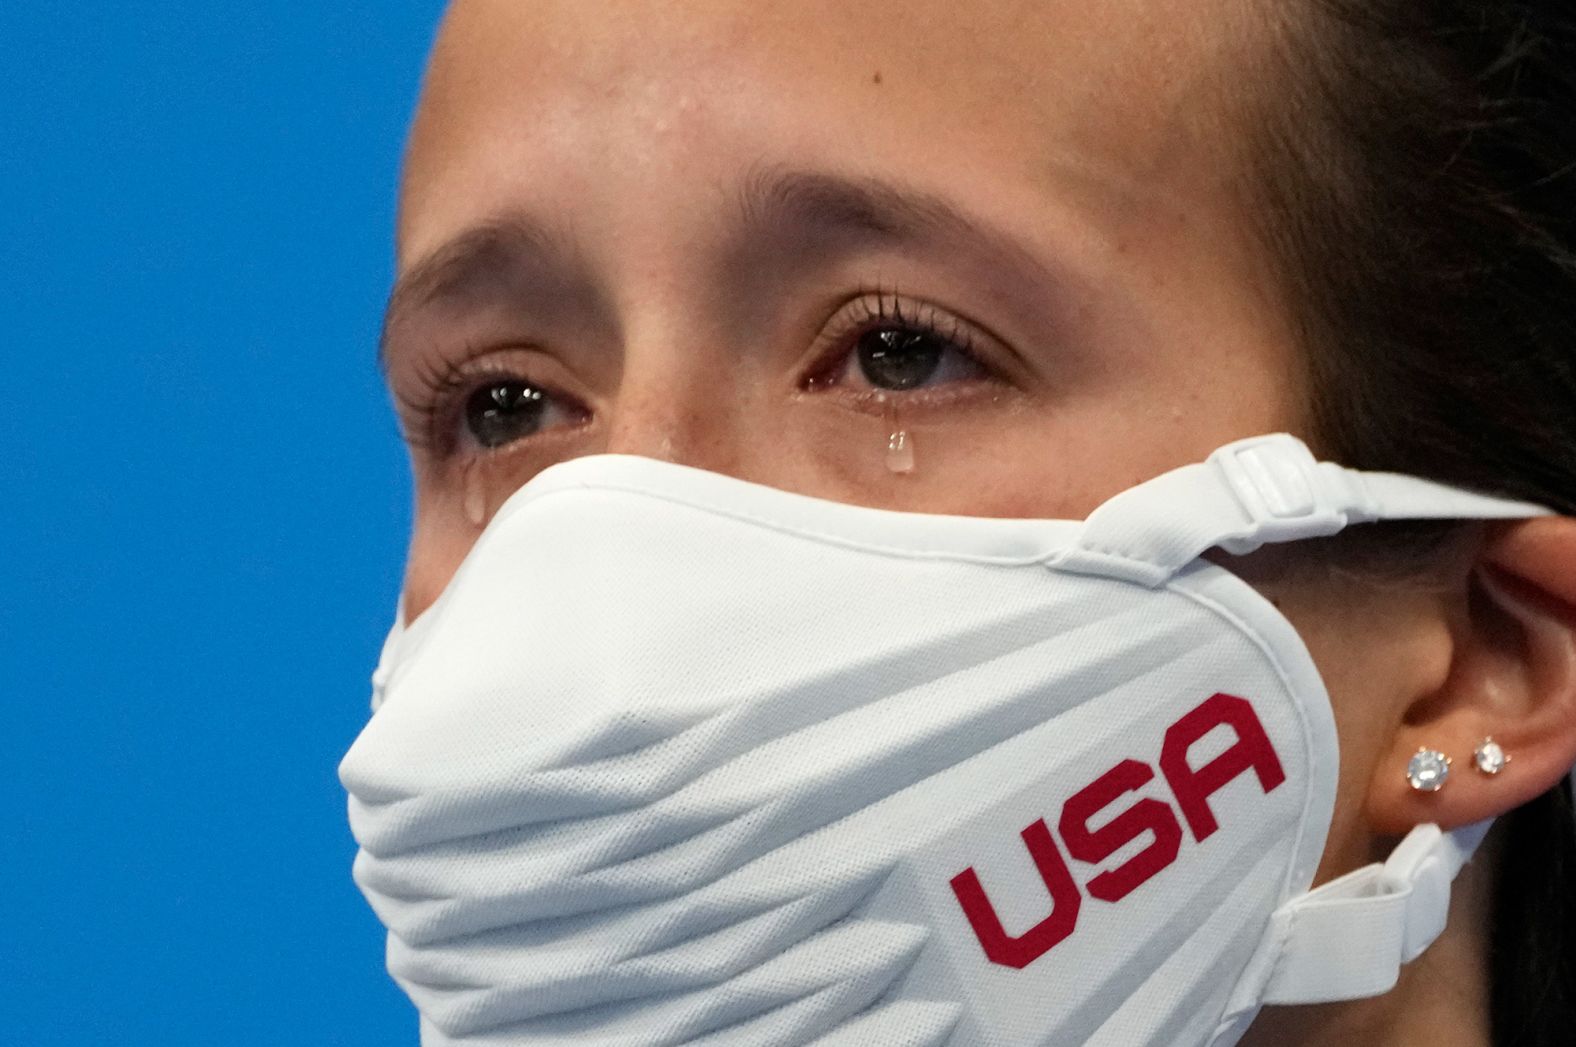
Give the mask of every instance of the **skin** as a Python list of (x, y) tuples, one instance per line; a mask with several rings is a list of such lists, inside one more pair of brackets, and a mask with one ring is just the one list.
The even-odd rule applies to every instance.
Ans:
[[(412, 449), (418, 499), (404, 610), (413, 618), (436, 598), (498, 504), (544, 466), (577, 456), (610, 451), (659, 457), (829, 499), (894, 509), (1000, 517), (1082, 517), (1112, 494), (1245, 435), (1308, 431), (1302, 351), (1267, 254), (1251, 233), (1244, 136), (1229, 92), (1263, 64), (1265, 43), (1252, 20), (1230, 1), (840, 2), (461, 0), (448, 13), (429, 71), (407, 157), (397, 237), (399, 273), (383, 353)], [(1338, 803), (1320, 881), (1380, 858), (1413, 823), (1465, 824), (1498, 814), (1547, 790), (1576, 759), (1576, 533), (1566, 519), (1467, 530), (1427, 584), (1390, 584), (1314, 566), (1308, 550), (1274, 550), (1231, 563), (1279, 605), (1305, 637), (1332, 695), (1343, 751)], [(1460, 878), (1446, 935), (1381, 999), (1264, 1013), (1246, 1044), (1488, 1044), (1485, 957), (1493, 846)], [(966, 333), (976, 364), (953, 356), (930, 387), (879, 398), (847, 354), (874, 307)], [(489, 451), (466, 428), (465, 396), (509, 376), (551, 392), (542, 430)], [(1455, 754), (1460, 783), (1428, 798), (1407, 789), (1401, 770), (1422, 744)], [(1514, 753), (1514, 770), (1491, 782), (1464, 774), (1473, 745), (1489, 733)], [(850, 185), (883, 204), (896, 192), (918, 199), (920, 213), (899, 220), (850, 207)], [(917, 453), (914, 473), (893, 474), (883, 456), (892, 429), (907, 431)]]

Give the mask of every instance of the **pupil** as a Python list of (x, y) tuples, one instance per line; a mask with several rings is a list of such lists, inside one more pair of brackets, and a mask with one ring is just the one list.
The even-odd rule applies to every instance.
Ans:
[(934, 375), (940, 364), (944, 348), (942, 340), (934, 334), (891, 328), (868, 331), (858, 339), (857, 348), (859, 364), (866, 379), (876, 387), (892, 390), (907, 390), (924, 384)]
[(544, 392), (521, 381), (503, 381), (479, 388), (470, 395), (466, 404), (466, 421), (468, 429), (480, 445), (487, 448), (495, 448), (532, 434), (539, 429), (546, 404)]

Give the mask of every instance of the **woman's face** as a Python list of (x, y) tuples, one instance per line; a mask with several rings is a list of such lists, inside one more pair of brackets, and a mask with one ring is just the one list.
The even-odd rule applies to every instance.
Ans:
[[(1244, 435), (1300, 427), (1296, 352), (1247, 222), (1239, 138), (1224, 104), (1248, 34), (1230, 29), (1226, 2), (841, 3), (462, 0), (447, 19), (409, 152), (399, 234), (401, 282), (387, 336), (388, 373), (415, 448), (419, 514), (407, 590), (411, 615), (435, 598), (498, 503), (548, 463), (603, 451), (657, 456), (812, 495), (888, 508), (969, 515), (1079, 517), (1115, 492)], [(894, 474), (886, 455), (892, 430), (907, 432), (915, 468)]]
[[(860, 2), (461, 0), (448, 16), (431, 67), (408, 158), (399, 229), (399, 280), (386, 335), (387, 372), (413, 446), (418, 507), (406, 589), (406, 615), (418, 615), (447, 583), (492, 510), (541, 468), (575, 456), (617, 451), (659, 457), (829, 499), (928, 513), (1078, 518), (1118, 491), (1246, 435), (1305, 428), (1299, 351), (1266, 254), (1251, 234), (1246, 131), (1230, 100), (1254, 94), (1263, 41), (1227, 0), (1033, 0)], [(1320, 662), (1337, 704), (1344, 748), (1343, 793), (1361, 789), (1383, 735), (1368, 721), (1391, 715), (1397, 673), (1416, 668), (1394, 641), (1407, 619), (1392, 599), (1380, 613), (1300, 589), (1281, 598)], [(914, 468), (888, 457), (891, 432), (906, 432)]]

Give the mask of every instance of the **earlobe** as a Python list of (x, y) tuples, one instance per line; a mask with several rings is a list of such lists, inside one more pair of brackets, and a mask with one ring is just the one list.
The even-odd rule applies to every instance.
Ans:
[[(1461, 621), (1452, 631), (1453, 646), (1449, 676), (1437, 693), (1421, 696), (1408, 709), (1368, 788), (1367, 813), (1374, 832), (1399, 835), (1419, 823), (1435, 822), (1447, 829), (1499, 816), (1553, 788), (1576, 765), (1576, 518), (1548, 517), (1492, 528), (1466, 583)], [(1408, 774), (1408, 764), (1420, 750), (1435, 750), (1451, 757), (1448, 775), (1436, 790), (1416, 787)], [(1478, 769), (1473, 752), (1490, 737), (1510, 759), (1497, 774)]]

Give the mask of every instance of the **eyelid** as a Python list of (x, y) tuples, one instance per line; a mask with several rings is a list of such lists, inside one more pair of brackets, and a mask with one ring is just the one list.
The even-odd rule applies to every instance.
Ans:
[[(992, 355), (981, 349), (998, 341), (988, 331), (948, 310), (927, 301), (905, 298), (893, 287), (878, 286), (865, 289), (844, 304), (828, 322), (810, 355), (812, 361), (799, 385), (806, 391), (834, 387), (838, 384), (831, 377), (856, 349), (854, 341), (868, 331), (901, 326), (931, 332), (946, 341), (984, 373), (984, 380), (1006, 383), (1004, 369), (993, 362)], [(906, 391), (874, 390), (881, 395), (917, 399), (936, 387)]]
[[(406, 441), (411, 447), (441, 459), (454, 455), (464, 440), (459, 430), (466, 401), (477, 388), (489, 382), (518, 381), (534, 386), (561, 405), (584, 414), (591, 413), (580, 398), (563, 391), (562, 384), (540, 378), (541, 364), (532, 359), (532, 347), (520, 346), (496, 348), (467, 345), (457, 352), (419, 358), (411, 378), (417, 388), (408, 391), (396, 384), (393, 395)], [(469, 447), (472, 452), (498, 453), (507, 450), (508, 444), (497, 448)]]

